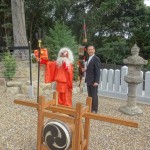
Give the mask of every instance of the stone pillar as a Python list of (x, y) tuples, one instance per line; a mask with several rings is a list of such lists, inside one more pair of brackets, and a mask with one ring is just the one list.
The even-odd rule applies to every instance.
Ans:
[(147, 60), (145, 60), (141, 57), (139, 55), (139, 47), (135, 44), (131, 49), (131, 56), (130, 56), (123, 60), (123, 61), (128, 67), (128, 73), (124, 78), (124, 79), (128, 84), (128, 94), (127, 105), (123, 107), (120, 108), (120, 110), (124, 113), (128, 114), (129, 115), (141, 114), (142, 112), (142, 111), (136, 104), (136, 95), (137, 85), (143, 82), (143, 80), (141, 76), (141, 69), (142, 65), (147, 64)]
[(129, 83), (128, 88), (128, 93), (127, 106), (130, 107), (136, 107), (136, 97), (135, 93), (136, 93), (137, 84), (133, 84)]

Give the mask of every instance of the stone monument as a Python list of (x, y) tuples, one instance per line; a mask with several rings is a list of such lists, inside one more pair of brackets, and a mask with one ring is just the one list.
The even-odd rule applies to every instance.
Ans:
[(143, 113), (141, 109), (136, 105), (136, 95), (137, 85), (143, 82), (143, 80), (141, 76), (141, 69), (142, 65), (144, 65), (148, 63), (148, 61), (143, 59), (143, 58), (139, 56), (139, 54), (140, 48), (135, 44), (131, 49), (131, 56), (130, 56), (123, 60), (124, 64), (126, 64), (128, 67), (128, 73), (125, 77), (124, 79), (128, 84), (128, 94), (127, 105), (123, 107), (120, 108), (120, 109), (122, 112), (127, 114), (130, 115), (140, 114)]

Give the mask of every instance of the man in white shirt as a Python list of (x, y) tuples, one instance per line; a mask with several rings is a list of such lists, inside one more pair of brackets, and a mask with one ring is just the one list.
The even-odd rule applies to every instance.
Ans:
[(100, 76), (100, 61), (99, 56), (98, 58), (95, 54), (95, 47), (92, 45), (91, 45), (87, 47), (87, 52), (89, 56), (89, 58), (87, 62), (87, 67), (82, 69), (83, 72), (87, 72), (86, 73), (85, 81), (87, 85), (88, 96), (91, 97), (92, 97), (92, 107), (91, 109), (93, 113), (97, 113), (98, 109), (98, 87)]

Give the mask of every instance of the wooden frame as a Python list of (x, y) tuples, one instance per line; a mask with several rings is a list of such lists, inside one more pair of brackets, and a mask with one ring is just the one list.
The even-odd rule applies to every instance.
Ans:
[[(133, 127), (137, 128), (138, 124), (135, 122), (130, 121), (103, 115), (99, 114), (95, 114), (91, 113), (91, 105), (92, 101), (91, 97), (87, 97), (86, 102), (86, 106), (82, 107), (84, 106), (80, 103), (77, 103), (75, 108), (59, 105), (57, 103), (58, 99), (58, 95), (56, 91), (53, 94), (53, 99), (49, 101), (45, 101), (45, 97), (44, 96), (40, 96), (39, 98), (39, 102), (38, 103), (34, 102), (30, 102), (21, 100), (14, 100), (15, 103), (31, 107), (37, 108), (38, 112), (37, 134), (37, 150), (48, 150), (47, 146), (43, 143), (43, 135), (42, 133), (44, 125), (44, 119), (45, 117), (53, 119), (57, 119), (62, 121), (70, 125), (72, 130), (72, 141), (71, 150), (88, 150), (89, 141), (90, 123), (90, 119), (100, 120), (117, 124)], [(83, 119), (85, 119), (84, 122), (84, 126), (83, 123)]]

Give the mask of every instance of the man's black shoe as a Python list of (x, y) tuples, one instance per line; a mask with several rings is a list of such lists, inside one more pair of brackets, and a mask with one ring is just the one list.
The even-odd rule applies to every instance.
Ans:
[(97, 114), (97, 111), (94, 110), (91, 112)]

